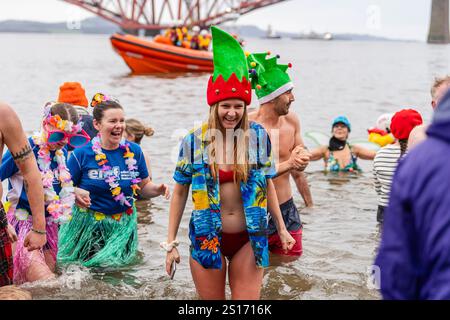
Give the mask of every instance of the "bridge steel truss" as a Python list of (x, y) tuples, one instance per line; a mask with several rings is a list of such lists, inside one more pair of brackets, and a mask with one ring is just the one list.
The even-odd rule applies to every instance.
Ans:
[(190, 26), (197, 25), (201, 27), (206, 27), (213, 25), (235, 20), (240, 16), (254, 10), (282, 2), (288, 0), (61, 0), (69, 3), (78, 6), (95, 14), (118, 25), (125, 30), (160, 30), (177, 25)]

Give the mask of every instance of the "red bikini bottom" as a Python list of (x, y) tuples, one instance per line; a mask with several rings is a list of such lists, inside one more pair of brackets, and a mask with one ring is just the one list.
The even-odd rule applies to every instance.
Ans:
[(247, 230), (245, 230), (238, 233), (222, 233), (221, 250), (222, 254), (230, 260), (231, 260), (234, 255), (249, 241), (249, 238)]

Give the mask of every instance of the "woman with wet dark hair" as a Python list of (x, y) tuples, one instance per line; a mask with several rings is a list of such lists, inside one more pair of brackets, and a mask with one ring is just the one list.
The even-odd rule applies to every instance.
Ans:
[(103, 94), (97, 93), (90, 104), (94, 107), (93, 114), (93, 123), (99, 134), (87, 146), (74, 150), (68, 162), (76, 190), (76, 203), (71, 221), (60, 229), (60, 249), (57, 260), (62, 263), (79, 262), (87, 267), (102, 266), (121, 266), (131, 263), (136, 256), (137, 248), (137, 215), (134, 202), (138, 194), (145, 198), (150, 198), (162, 195), (169, 199), (169, 188), (164, 184), (157, 185), (150, 181), (146, 163), (140, 146), (123, 138), (125, 127), (125, 116), (123, 108), (117, 100)]

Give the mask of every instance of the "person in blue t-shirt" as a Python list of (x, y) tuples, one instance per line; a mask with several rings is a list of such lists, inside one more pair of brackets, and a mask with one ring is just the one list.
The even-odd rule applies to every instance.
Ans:
[(102, 266), (121, 266), (132, 262), (137, 252), (137, 215), (134, 203), (135, 197), (139, 194), (145, 198), (150, 198), (163, 195), (167, 200), (170, 196), (168, 187), (164, 184), (157, 185), (150, 181), (145, 159), (139, 145), (125, 140), (122, 136), (125, 129), (125, 118), (123, 109), (117, 100), (102, 94), (96, 94), (91, 103), (93, 107), (94, 126), (100, 132), (89, 144), (74, 151), (68, 160), (68, 164), (76, 190), (76, 204), (74, 208), (72, 221), (60, 228), (60, 249), (58, 255), (58, 262), (64, 263), (79, 262), (87, 267)]
[(58, 247), (58, 224), (69, 220), (75, 199), (74, 190), (70, 174), (66, 165), (67, 152), (66, 147), (68, 143), (74, 147), (78, 147), (88, 142), (89, 138), (82, 129), (77, 117), (71, 117), (73, 106), (68, 104), (60, 103), (48, 103), (44, 109), (44, 115), (41, 132), (29, 138), (29, 142), (41, 173), (44, 190), (46, 225), (46, 230), (36, 231), (47, 235), (47, 241), (43, 249), (29, 252), (25, 246), (25, 236), (32, 228), (32, 212), (26, 192), (27, 186), (24, 182), (22, 174), (13, 159), (11, 153), (7, 151), (0, 169), (1, 181), (8, 179), (7, 210), (8, 221), (14, 228), (18, 236), (18, 241), (14, 248), (14, 283), (19, 284), (26, 282), (53, 278)]

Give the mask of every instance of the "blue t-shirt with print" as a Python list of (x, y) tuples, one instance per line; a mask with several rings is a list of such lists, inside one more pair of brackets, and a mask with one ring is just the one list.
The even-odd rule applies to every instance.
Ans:
[[(8, 189), (7, 200), (11, 202), (12, 206), (14, 206), (18, 209), (26, 209), (31, 215), (31, 211), (26, 192), (24, 187), (23, 178), (9, 150), (8, 150), (3, 157), (2, 163), (0, 167), (0, 175), (2, 181), (8, 178)], [(61, 190), (60, 182), (58, 180), (58, 171), (56, 170), (58, 165), (54, 157), (55, 155), (55, 151), (51, 151), (50, 156), (52, 160), (50, 166), (54, 173), (53, 188), (58, 195)], [(33, 143), (32, 137), (28, 139), (28, 140), (36, 159), (38, 158), (39, 147)], [(67, 151), (65, 147), (62, 150), (67, 160)], [(46, 216), (50, 216), (49, 215), (46, 209)]]
[[(104, 181), (105, 177), (100, 167), (95, 159), (95, 154), (92, 148), (91, 142), (86, 145), (73, 151), (68, 161), (68, 166), (75, 186), (90, 192), (91, 205), (89, 209), (110, 215), (124, 212), (129, 208), (125, 205), (122, 205), (113, 199), (109, 184)], [(129, 202), (133, 205), (131, 184), (133, 178), (145, 179), (149, 176), (143, 153), (139, 145), (126, 141), (130, 144), (129, 151), (134, 153), (134, 158), (137, 162), (136, 165), (138, 169), (130, 172), (125, 162), (124, 154), (125, 150), (118, 148), (114, 150), (110, 150), (102, 149), (108, 160), (107, 165), (111, 167), (114, 175), (118, 178), (117, 181)]]

